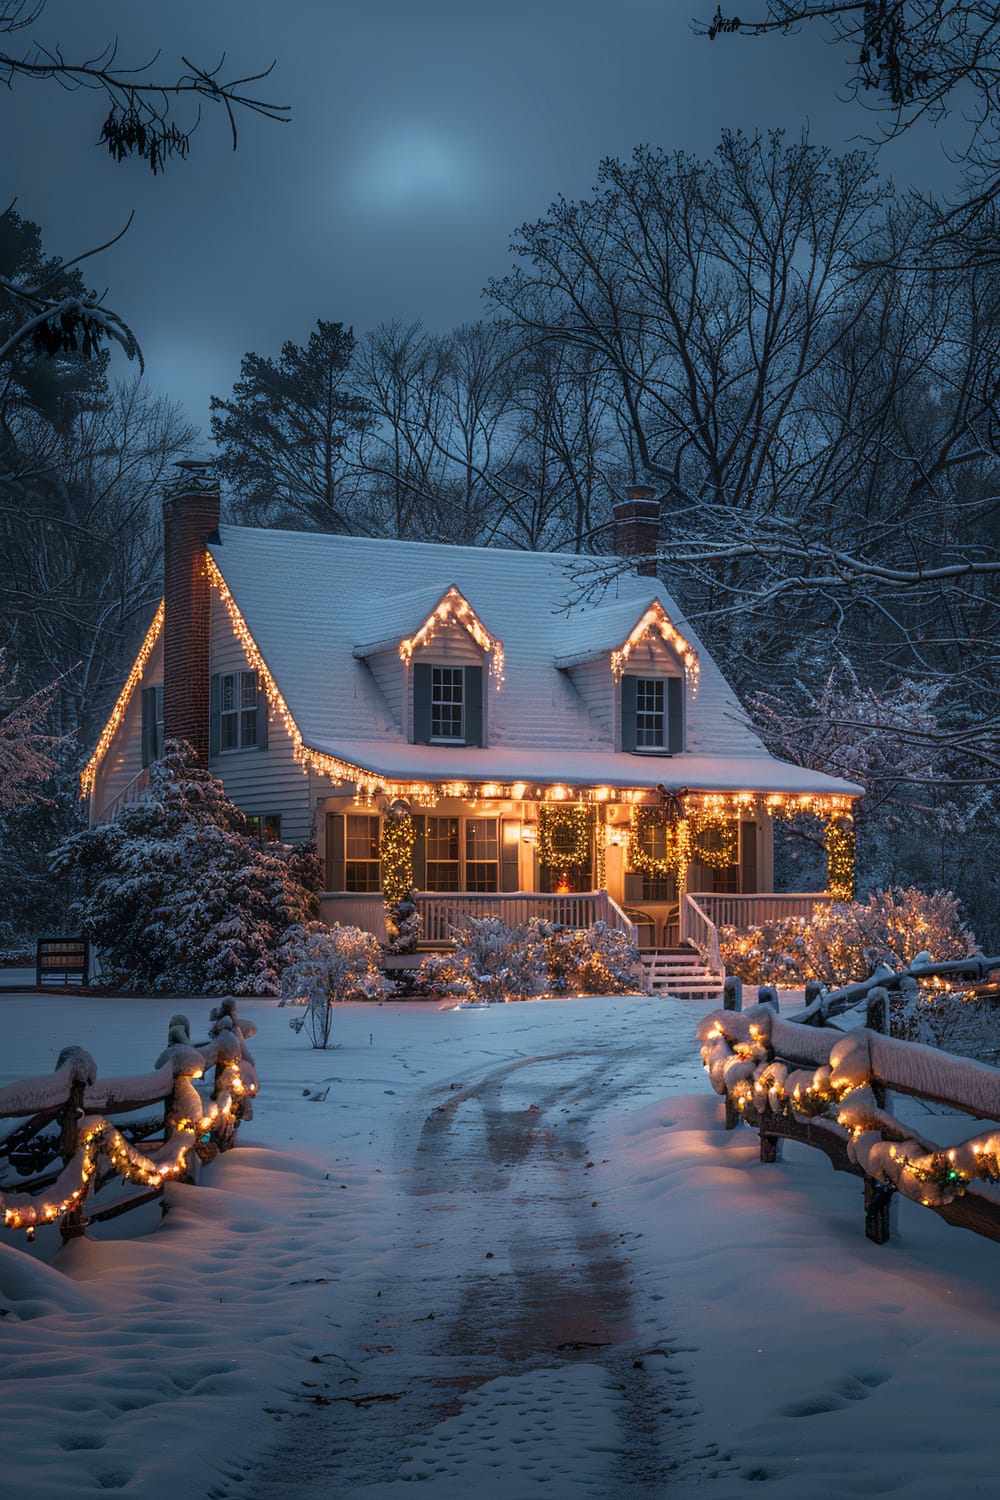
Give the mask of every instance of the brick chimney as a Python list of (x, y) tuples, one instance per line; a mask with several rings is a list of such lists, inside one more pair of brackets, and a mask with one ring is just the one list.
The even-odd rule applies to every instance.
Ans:
[(655, 559), (660, 527), (660, 503), (655, 499), (653, 489), (642, 484), (626, 488), (626, 498), (615, 503), (612, 509), (614, 525), (614, 552), (624, 558), (639, 558), (635, 565), (635, 572), (642, 576), (656, 577), (656, 563)]
[(165, 615), (164, 620), (164, 737), (190, 741), (203, 765), (208, 765), (210, 740), (210, 618), (211, 588), (204, 565), (207, 538), (217, 531), (220, 519), (220, 489), (208, 461), (186, 460), (175, 465), (180, 472), (165, 494), (163, 506)]

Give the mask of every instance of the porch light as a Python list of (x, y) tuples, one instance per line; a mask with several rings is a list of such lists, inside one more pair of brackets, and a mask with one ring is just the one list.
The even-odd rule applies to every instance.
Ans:
[(607, 845), (613, 847), (620, 847), (624, 846), (627, 836), (626, 830), (622, 827), (618, 826), (612, 826), (607, 829)]
[(521, 839), (525, 844), (534, 845), (537, 843), (538, 835), (538, 828), (536, 823), (526, 821), (521, 823)]

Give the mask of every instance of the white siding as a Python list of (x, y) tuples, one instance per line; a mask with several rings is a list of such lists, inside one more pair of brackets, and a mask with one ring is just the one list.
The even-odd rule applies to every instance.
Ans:
[(142, 771), (142, 736), (141, 697), (142, 689), (161, 684), (163, 679), (163, 647), (161, 634), (150, 653), (142, 679), (133, 692), (122, 722), (118, 727), (96, 771), (91, 806), (93, 819), (96, 820), (108, 805)]
[(365, 664), (370, 671), (385, 700), (396, 726), (402, 728), (403, 688), (405, 669), (397, 650), (380, 653), (367, 659)]
[(601, 660), (586, 663), (570, 669), (569, 676), (584, 702), (594, 730), (593, 739), (610, 747), (614, 745), (614, 719), (613, 712), (614, 694), (617, 689), (614, 683), (610, 667), (610, 656)]
[[(281, 720), (271, 710), (268, 720), (267, 750), (249, 749), (211, 756), (210, 770), (223, 781), (228, 798), (246, 814), (280, 814), (282, 839), (291, 843), (304, 842), (314, 836), (310, 789), (310, 779), (295, 760), (292, 741)], [(249, 666), (245, 651), (234, 633), (226, 611), (213, 590), (210, 659), (212, 673), (247, 670)]]

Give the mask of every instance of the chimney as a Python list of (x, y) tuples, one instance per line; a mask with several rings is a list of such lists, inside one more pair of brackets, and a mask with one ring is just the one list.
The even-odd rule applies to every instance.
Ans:
[(208, 461), (186, 460), (175, 465), (180, 472), (165, 494), (163, 508), (164, 558), (164, 739), (186, 739), (194, 748), (201, 763), (208, 767), (210, 741), (210, 620), (211, 588), (204, 564), (207, 538), (216, 533), (220, 519), (220, 487)]
[(612, 509), (614, 525), (614, 552), (624, 558), (638, 558), (634, 571), (641, 576), (656, 577), (656, 553), (660, 524), (660, 503), (655, 499), (653, 489), (643, 485), (635, 485), (625, 489), (626, 498), (615, 503)]

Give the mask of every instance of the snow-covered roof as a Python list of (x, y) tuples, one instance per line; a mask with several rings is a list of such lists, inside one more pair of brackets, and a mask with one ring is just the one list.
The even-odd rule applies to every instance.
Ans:
[[(305, 746), (391, 778), (560, 782), (569, 784), (835, 794), (861, 793), (856, 784), (777, 761), (768, 754), (724, 678), (670, 596), (655, 579), (624, 573), (601, 601), (568, 603), (578, 590), (569, 569), (577, 560), (565, 554), (527, 552), (225, 526), (210, 551), (301, 733)], [(364, 657), (377, 647), (387, 649), (422, 623), (452, 585), (504, 645), (504, 679), (498, 691), (489, 685), (486, 747), (409, 745)], [(697, 693), (687, 692), (685, 752), (671, 756), (616, 753), (564, 666), (620, 646), (654, 599), (697, 656), (700, 667)]]

